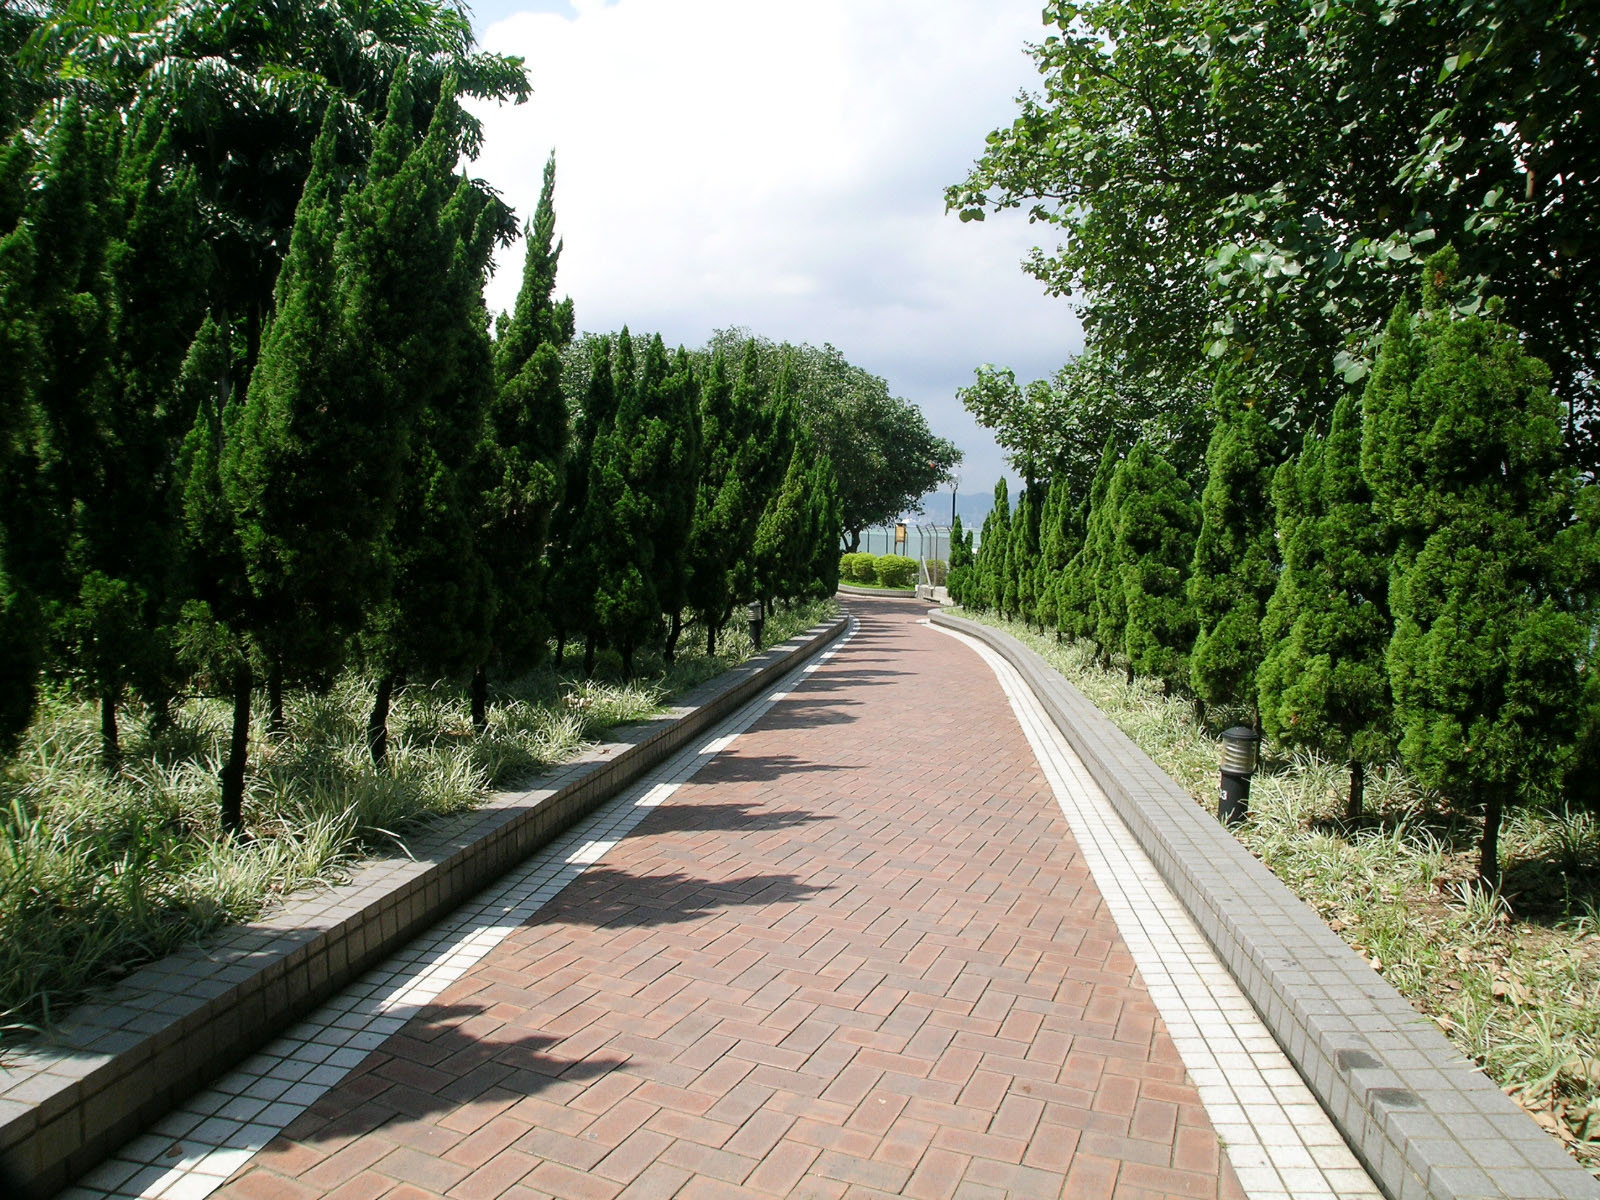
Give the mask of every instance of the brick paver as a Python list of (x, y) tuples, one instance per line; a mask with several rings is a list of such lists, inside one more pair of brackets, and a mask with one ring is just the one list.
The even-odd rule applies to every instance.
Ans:
[(916, 623), (922, 609), (904, 602), (859, 600), (856, 637), (606, 855), (244, 1166), (217, 1196), (459, 1197), (463, 1200), (647, 1197), (1238, 1197), (1238, 1184), (999, 685), (966, 648)]

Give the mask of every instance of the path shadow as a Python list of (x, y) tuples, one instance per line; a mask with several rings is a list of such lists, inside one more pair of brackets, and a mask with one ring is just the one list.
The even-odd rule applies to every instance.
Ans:
[(833, 698), (806, 699), (801, 696), (792, 696), (767, 711), (759, 721), (762, 729), (802, 729), (853, 723), (859, 719), (843, 709), (863, 706), (864, 701)]
[(625, 1055), (600, 1053), (575, 1060), (547, 1052), (564, 1038), (545, 1034), (499, 1035), (499, 1030), (481, 1031), (472, 1024), (485, 1021), (486, 1009), (479, 1004), (428, 1006), (285, 1128), (282, 1136), (310, 1145), (325, 1142), (340, 1143), (413, 1120), (430, 1120), (463, 1105), (493, 1096), (519, 1097), (535, 1095), (559, 1082), (589, 1082), (608, 1074), (628, 1061)]
[(698, 803), (664, 804), (645, 817), (629, 836), (646, 836), (671, 832), (715, 830), (771, 830), (791, 827), (834, 818), (800, 809), (772, 809), (749, 803), (725, 802), (721, 803)]
[(853, 764), (831, 764), (809, 761), (787, 754), (763, 755), (743, 755), (735, 753), (724, 753), (697, 774), (695, 783), (714, 784), (721, 782), (773, 782), (787, 777), (815, 773), (859, 769)]
[(576, 879), (527, 923), (530, 927), (548, 923), (578, 924), (596, 927), (629, 927), (667, 925), (702, 919), (728, 907), (801, 902), (828, 889), (805, 884), (793, 874), (763, 874), (713, 881), (677, 872), (648, 875), (638, 875), (605, 866), (594, 866)]

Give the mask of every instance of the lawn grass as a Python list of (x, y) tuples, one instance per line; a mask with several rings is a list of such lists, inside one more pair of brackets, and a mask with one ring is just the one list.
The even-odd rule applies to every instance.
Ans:
[[(393, 853), (431, 819), (478, 805), (490, 792), (573, 756), (605, 729), (658, 712), (666, 700), (750, 657), (749, 633), (731, 623), (715, 656), (704, 654), (703, 631), (686, 629), (676, 664), (641, 657), (637, 678), (623, 681), (614, 655), (601, 654), (595, 679), (581, 679), (581, 658), (572, 654), (495, 691), (486, 734), (475, 738), (461, 686), (404, 686), (394, 698), (389, 763), (377, 770), (365, 750), (364, 723), (372, 701), (371, 683), (351, 673), (323, 694), (291, 692), (286, 698), (287, 735), (272, 736), (260, 719), (252, 729), (251, 770), (245, 802), (247, 841), (224, 837), (219, 824), (217, 774), (225, 753), (231, 710), (227, 701), (195, 696), (176, 708), (171, 728), (151, 736), (136, 709), (128, 713), (124, 758), (114, 775), (102, 767), (97, 709), (63, 692), (45, 696), (37, 719), (14, 756), (0, 766), (0, 1045), (29, 1035), (60, 1019), (76, 1000), (143, 963), (259, 913), (286, 894), (335, 882), (364, 858)], [(780, 611), (767, 621), (764, 641), (774, 645), (838, 610), (830, 601)]]
[[(1549, 805), (1513, 809), (1501, 833), (1502, 887), (1486, 894), (1475, 882), (1480, 819), (1425, 790), (1395, 763), (1368, 773), (1365, 816), (1355, 823), (1343, 821), (1347, 768), (1305, 753), (1283, 755), (1268, 745), (1252, 786), (1250, 819), (1237, 831), (1242, 842), (1336, 931), (1583, 1164), (1600, 1176), (1600, 821), (1593, 812)], [(962, 613), (1007, 632), (1042, 655), (1207, 809), (1214, 812), (1220, 751), (1217, 733), (1248, 715), (1241, 711), (1211, 711), (1206, 730), (1196, 726), (1191, 700), (1163, 695), (1159, 684), (1095, 666), (1089, 646), (1058, 643), (1015, 622)]]

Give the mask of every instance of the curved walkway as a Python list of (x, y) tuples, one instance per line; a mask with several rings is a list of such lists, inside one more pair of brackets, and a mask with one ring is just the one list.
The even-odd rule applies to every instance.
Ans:
[[(1096, 833), (1081, 851), (1057, 798), (1080, 785), (1063, 759), (969, 645), (918, 622), (923, 605), (862, 599), (850, 602), (861, 623), (848, 642), (755, 710), (520, 872), (469, 919), (269, 1053), (72, 1191), (81, 1196), (137, 1195), (244, 1200), (597, 1197), (1154, 1197), (1377, 1196), (1346, 1152), (1249, 1029), (1191, 1074), (1165, 1021), (1199, 967), (1165, 968), (1159, 956), (1193, 952), (1152, 910), (1138, 866)], [(230, 1112), (258, 1133), (239, 1150), (189, 1159), (183, 1137)], [(1250, 1106), (1274, 1088), (1273, 1111), (1295, 1126), (1280, 1156)], [(1210, 1034), (1180, 1015), (1191, 1068)], [(1232, 1067), (1255, 1070), (1250, 1088), (1225, 1088)]]

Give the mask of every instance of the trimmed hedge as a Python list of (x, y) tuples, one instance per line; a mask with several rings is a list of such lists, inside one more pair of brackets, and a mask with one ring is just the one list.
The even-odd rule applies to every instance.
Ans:
[(890, 588), (910, 588), (916, 585), (918, 574), (918, 560), (904, 555), (875, 555), (868, 553), (847, 553), (840, 557), (840, 577), (842, 582)]

